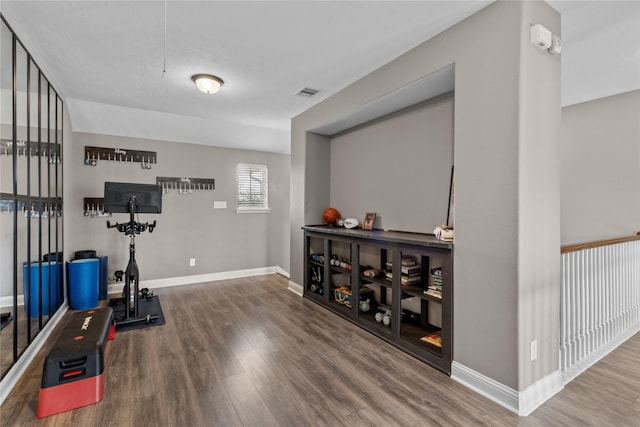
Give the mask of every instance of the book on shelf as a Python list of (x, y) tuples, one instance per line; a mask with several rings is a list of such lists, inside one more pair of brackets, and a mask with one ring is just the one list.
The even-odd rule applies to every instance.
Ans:
[[(400, 279), (400, 284), (404, 286), (410, 285), (414, 285), (419, 283), (422, 282), (422, 278), (418, 275), (419, 276), (401, 276)], [(386, 274), (386, 278), (389, 282), (393, 281), (393, 276), (390, 274)]]
[(419, 265), (415, 265), (413, 266), (402, 266), (401, 268), (401, 272), (402, 274), (411, 276), (412, 275), (419, 275), (421, 272), (421, 266)]
[(421, 340), (437, 346), (442, 347), (441, 331), (438, 331), (431, 334), (426, 335), (421, 338)]
[[(403, 285), (407, 285), (419, 283), (422, 281), (421, 275), (417, 274), (418, 275), (403, 275), (405, 274), (401, 275), (401, 284)], [(386, 272), (385, 276), (387, 280), (392, 281), (393, 279), (393, 273), (391, 272)]]
[(428, 289), (424, 291), (423, 290), (424, 294), (440, 299), (442, 299), (442, 294), (441, 290), (439, 290), (428, 288)]
[(437, 267), (430, 270), (431, 274), (430, 286), (428, 287), (441, 291), (443, 282), (442, 272), (442, 268), (441, 267)]
[[(417, 263), (417, 257), (410, 255), (403, 255), (401, 259), (401, 264), (400, 268), (401, 276), (401, 284), (405, 286), (418, 283), (422, 281), (422, 269), (421, 265)], [(393, 280), (393, 261), (386, 261), (386, 267), (385, 276), (387, 280)]]
[(403, 267), (407, 267), (419, 265), (417, 257), (412, 255), (402, 255), (401, 258), (401, 264)]
[[(409, 275), (420, 274), (422, 270), (422, 269), (421, 265), (414, 262), (411, 264), (407, 265), (403, 262), (400, 269), (402, 274)], [(393, 263), (389, 260), (386, 264), (386, 271), (390, 273), (393, 269)]]
[(420, 275), (408, 276), (402, 275), (401, 278), (401, 284), (404, 285), (410, 285), (415, 284), (421, 282), (421, 279)]
[[(418, 261), (416, 256), (410, 255), (403, 255), (401, 258), (401, 266), (405, 267), (418, 266), (419, 266)], [(388, 269), (392, 268), (393, 263), (391, 262), (393, 261), (387, 261), (386, 265)]]

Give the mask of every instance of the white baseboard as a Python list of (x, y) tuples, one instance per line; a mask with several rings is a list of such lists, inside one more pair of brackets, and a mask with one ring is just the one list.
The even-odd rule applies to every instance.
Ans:
[(560, 391), (563, 387), (562, 376), (559, 370), (554, 372), (539, 380), (523, 391), (519, 392), (469, 368), (461, 364), (454, 361), (452, 364), (452, 369), (451, 378), (504, 407), (521, 416), (527, 416), (546, 401)]
[[(146, 287), (150, 289), (154, 289), (172, 286), (176, 286), (194, 284), (229, 279), (269, 274), (278, 274), (289, 279), (289, 273), (280, 266), (269, 267), (241, 270), (180, 277), (147, 280), (140, 283), (140, 287)], [(13, 306), (13, 296), (0, 297), (0, 311), (9, 311)], [(110, 283), (108, 289), (108, 294), (119, 294), (122, 290), (124, 282)], [(24, 305), (23, 295), (18, 295), (18, 306)], [(300, 287), (300, 296), (302, 293), (302, 287)]]
[[(270, 274), (279, 274), (288, 278), (289, 274), (285, 270), (278, 266), (240, 270), (187, 276), (147, 280), (144, 280), (139, 283), (140, 288), (157, 289), (166, 287), (179, 286), (217, 281), (246, 277)], [(109, 283), (108, 294), (117, 294), (122, 292), (124, 282)]]
[(506, 408), (516, 413), (519, 413), (518, 396), (518, 392), (506, 386), (453, 360), (451, 370), (451, 378)]
[(564, 384), (562, 380), (562, 374), (560, 370), (557, 370), (539, 380), (519, 393), (519, 408), (519, 415), (526, 416), (530, 414), (536, 409), (564, 388)]
[(286, 278), (290, 278), (289, 272), (285, 271), (284, 269), (279, 266), (276, 266), (275, 269), (276, 269), (276, 273)]
[(56, 326), (68, 310), (68, 305), (65, 302), (57, 311), (42, 330), (35, 338), (15, 364), (7, 373), (0, 383), (0, 406), (25, 372), (48, 338)]
[[(12, 311), (13, 307), (13, 296), (3, 296), (5, 297), (0, 297), (0, 312), (11, 311)], [(24, 300), (23, 295), (18, 295), (17, 300), (18, 307), (19, 306), (23, 306), (24, 304)]]
[(294, 282), (290, 280), (289, 281), (288, 290), (292, 292), (301, 297), (303, 296), (303, 286)]

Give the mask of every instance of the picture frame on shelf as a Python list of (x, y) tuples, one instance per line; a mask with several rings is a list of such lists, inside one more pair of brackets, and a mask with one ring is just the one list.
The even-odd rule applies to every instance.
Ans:
[(367, 212), (364, 219), (362, 227), (363, 230), (372, 230), (373, 228), (373, 224), (375, 220), (376, 214), (376, 212)]

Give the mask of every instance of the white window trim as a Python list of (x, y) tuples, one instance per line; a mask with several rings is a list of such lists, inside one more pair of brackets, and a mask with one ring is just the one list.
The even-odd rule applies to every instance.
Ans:
[(261, 213), (270, 213), (272, 209), (268, 208), (246, 208), (248, 207), (242, 208), (238, 207), (235, 212), (244, 214), (246, 213), (250, 214)]
[[(251, 214), (260, 213), (269, 213), (272, 211), (268, 206), (269, 202), (268, 191), (269, 193), (268, 169), (268, 165), (264, 164), (244, 163), (241, 162), (237, 164), (236, 173), (236, 185), (238, 185), (238, 172), (237, 174), (238, 168), (243, 167), (247, 168), (256, 167), (264, 170), (266, 179), (265, 195), (267, 207), (261, 207), (239, 206), (235, 209), (235, 213), (240, 213), (244, 214), (247, 213)], [(239, 203), (238, 199), (239, 195), (239, 190), (236, 186), (236, 203)]]

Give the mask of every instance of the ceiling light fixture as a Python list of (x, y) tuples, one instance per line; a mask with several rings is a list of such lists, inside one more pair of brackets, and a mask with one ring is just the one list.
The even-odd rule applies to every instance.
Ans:
[(224, 83), (222, 79), (216, 76), (208, 74), (196, 74), (191, 77), (192, 81), (196, 84), (197, 88), (201, 91), (208, 94), (213, 94), (219, 91), (223, 83)]

